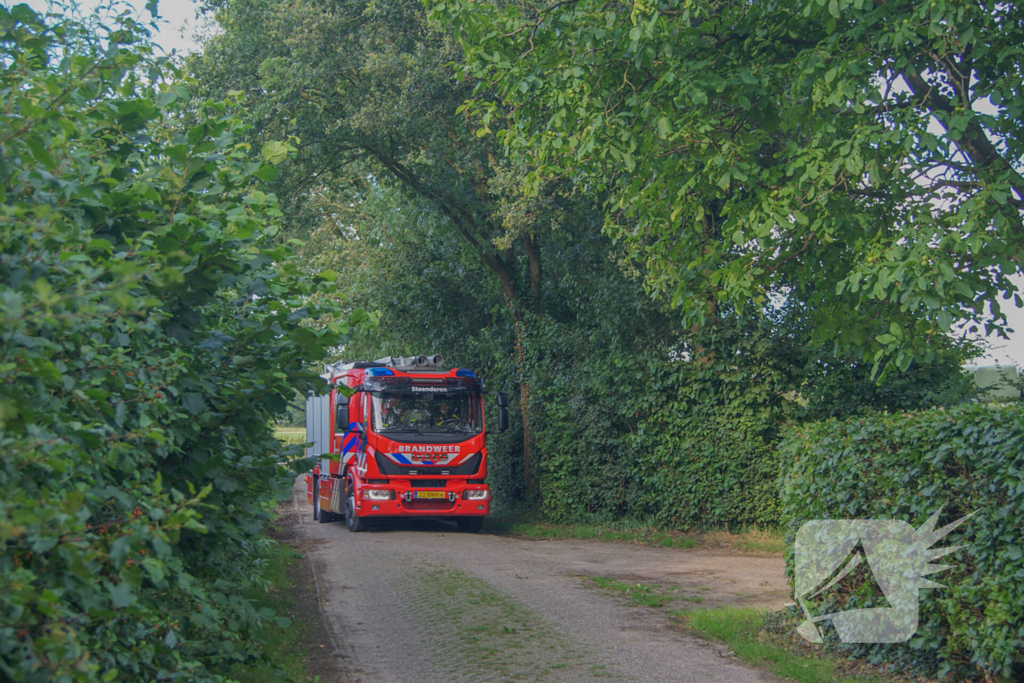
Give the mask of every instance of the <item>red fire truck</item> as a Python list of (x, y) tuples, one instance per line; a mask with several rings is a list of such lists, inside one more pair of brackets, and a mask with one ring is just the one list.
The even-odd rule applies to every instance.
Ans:
[[(460, 530), (478, 532), (490, 508), (491, 492), (485, 481), (487, 464), (486, 431), (483, 409), (484, 382), (471, 370), (456, 368), (444, 371), (441, 356), (384, 357), (375, 361), (344, 362), (327, 366), (322, 376), (328, 384), (323, 393), (306, 399), (306, 440), (312, 444), (306, 454), (317, 458), (317, 464), (305, 475), (308, 502), (313, 506), (313, 518), (322, 523), (344, 520), (349, 531), (365, 531), (371, 519), (391, 517), (428, 517), (454, 519)], [(508, 429), (507, 397), (496, 391), (498, 409), (496, 434)], [(343, 385), (349, 392), (338, 391)]]

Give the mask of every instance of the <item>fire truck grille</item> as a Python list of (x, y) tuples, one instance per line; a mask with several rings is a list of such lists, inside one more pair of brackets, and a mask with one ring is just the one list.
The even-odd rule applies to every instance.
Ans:
[(438, 488), (444, 488), (447, 482), (444, 480), (422, 479), (424, 480), (411, 480), (410, 484), (413, 487)]
[(480, 468), (482, 458), (480, 453), (475, 454), (464, 463), (456, 466), (399, 465), (378, 452), (375, 459), (379, 471), (386, 476), (419, 476), (423, 475), (462, 476), (471, 476), (477, 473)]

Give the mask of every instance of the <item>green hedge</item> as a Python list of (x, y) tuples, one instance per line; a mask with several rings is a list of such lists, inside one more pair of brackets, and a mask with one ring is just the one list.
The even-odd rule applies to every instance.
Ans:
[[(935, 410), (814, 423), (793, 429), (779, 447), (788, 469), (782, 483), (781, 503), (791, 539), (804, 520), (817, 519), (895, 518), (919, 527), (939, 507), (944, 505), (940, 525), (977, 510), (972, 519), (938, 543), (937, 547), (967, 544), (965, 548), (940, 560), (953, 567), (930, 578), (949, 587), (921, 591), (920, 626), (915, 636), (906, 644), (845, 647), (854, 655), (913, 666), (920, 673), (978, 678), (978, 674), (1020, 676), (1024, 671), (1024, 416), (1022, 405), (973, 404), (949, 410)], [(792, 576), (793, 555), (787, 555), (787, 572)]]
[(694, 339), (664, 339), (661, 343), (694, 349), (701, 357), (690, 362), (655, 356), (648, 348), (628, 338), (616, 349), (611, 333), (586, 337), (568, 326), (553, 328), (542, 342), (557, 358), (583, 357), (583, 361), (562, 364), (552, 373), (550, 364), (540, 363), (533, 377), (535, 428), (543, 509), (548, 518), (565, 522), (606, 521), (626, 517), (674, 528), (717, 528), (729, 525), (778, 524), (777, 484), (780, 468), (773, 442), (792, 402), (783, 397), (796, 382), (796, 367), (786, 348), (777, 343), (767, 322), (723, 320)]
[[(779, 469), (777, 453), (770, 443), (747, 422), (713, 416), (709, 411), (690, 411), (677, 403), (678, 395), (664, 409), (640, 416), (632, 431), (611, 429), (615, 416), (604, 412), (609, 406), (580, 407), (578, 399), (541, 407), (540, 415), (553, 422), (541, 422), (545, 429), (538, 431), (538, 444), (546, 450), (541, 465), (540, 489), (547, 517), (565, 522), (608, 521), (621, 517), (644, 519), (663, 527), (708, 529), (735, 524), (775, 525), (778, 521), (777, 481)], [(579, 407), (573, 420), (562, 413)]]
[[(330, 303), (330, 272), (307, 277), (275, 240), (278, 203), (256, 186), (284, 162), (288, 148), (277, 142), (263, 146), (263, 164), (242, 140), (246, 132), (237, 103), (192, 100), (193, 85), (166, 59), (153, 56), (143, 29), (126, 14), (110, 29), (34, 13), (25, 5), (0, 8), (0, 86), (5, 98), (0, 114), (0, 680), (22, 682), (222, 681), (239, 661), (259, 655), (259, 624), (274, 615), (244, 596), (261, 585), (260, 531), (274, 501), (288, 499), (295, 475), (279, 463), (302, 452), (281, 446), (267, 425), (297, 392), (321, 381), (305, 365), (346, 340), (341, 309)], [(309, 319), (324, 321), (319, 331), (303, 325)]]

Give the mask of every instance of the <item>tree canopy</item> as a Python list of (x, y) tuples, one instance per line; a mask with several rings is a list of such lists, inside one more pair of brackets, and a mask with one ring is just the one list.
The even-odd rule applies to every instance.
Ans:
[(722, 304), (763, 306), (770, 296), (794, 296), (812, 307), (811, 339), (861, 351), (883, 366), (906, 369), (913, 360), (932, 358), (925, 342), (961, 323), (999, 333), (1006, 328), (999, 301), (1022, 302), (1009, 278), (1020, 272), (1024, 225), (1024, 11), (1018, 3), (925, 1), (809, 0), (794, 3), (669, 0), (623, 4), (583, 0), (547, 3), (488, 3), (442, 0), (432, 4), (432, 16), (453, 27), (465, 52), (465, 81), (477, 84), (472, 106), (482, 135), (492, 131), (514, 157), (532, 168), (531, 184), (563, 177), (595, 192), (608, 192), (605, 230), (647, 267), (646, 287), (698, 322)]
[(407, 198), (410, 209), (432, 218), (420, 228), (434, 240), (463, 245), (483, 267), (479, 277), (498, 290), (514, 334), (513, 354), (520, 372), (514, 380), (523, 410), (523, 448), (527, 472), (530, 458), (529, 382), (524, 380), (525, 314), (545, 306), (544, 244), (566, 203), (564, 188), (544, 187), (529, 201), (521, 196), (521, 168), (503, 159), (493, 139), (480, 137), (459, 109), (472, 92), (471, 85), (458, 83), (455, 65), (461, 62), (461, 49), (446, 29), (428, 22), (424, 6), (414, 0), (347, 0), (326, 4), (317, 1), (227, 0), (214, 4), (222, 31), (189, 66), (211, 96), (235, 90), (244, 91), (255, 130), (253, 141), (294, 135), (301, 140), (294, 160), (274, 183), (288, 211), (292, 236), (309, 238), (326, 225), (344, 232), (344, 218), (359, 220), (359, 208), (378, 186), (397, 189)]
[[(574, 174), (544, 176), (529, 155), (506, 156), (495, 137), (475, 129), (466, 108), (478, 81), (455, 78), (469, 66), (451, 30), (430, 21), (419, 0), (300, 2), (225, 0), (213, 4), (222, 29), (188, 65), (210, 96), (242, 91), (254, 126), (248, 137), (257, 146), (272, 137), (297, 139), (295, 156), (271, 182), (286, 208), (286, 235), (305, 240), (304, 255), (312, 262), (342, 273), (339, 286), (352, 303), (385, 313), (380, 329), (354, 339), (346, 357), (435, 352), (475, 368), (503, 389), (518, 395), (512, 433), (500, 440), (512, 463), (523, 453), (520, 468), (507, 467), (506, 490), (517, 491), (523, 474), (553, 471), (539, 461), (561, 455), (573, 461), (597, 443), (616, 444), (640, 415), (659, 410), (639, 385), (630, 384), (636, 403), (609, 389), (639, 363), (642, 377), (672, 376), (662, 387), (668, 393), (705, 396), (708, 411), (727, 406), (739, 415), (752, 410), (751, 430), (769, 435), (788, 416), (802, 413), (783, 396), (794, 391), (825, 391), (829, 397), (815, 404), (821, 415), (845, 410), (836, 397), (856, 393), (855, 412), (873, 407), (915, 406), (941, 394), (960, 357), (942, 334), (914, 339), (915, 349), (936, 362), (891, 394), (868, 385), (872, 361), (855, 363), (813, 334), (821, 302), (793, 288), (785, 316), (749, 290), (746, 298), (701, 291), (716, 313), (699, 325), (647, 296), (640, 284), (665, 277), (657, 260), (636, 258), (637, 244), (601, 236), (604, 203), (616, 186)], [(482, 109), (481, 120), (508, 141), (517, 120)], [(590, 429), (571, 446), (562, 437), (583, 423), (568, 408), (589, 403)], [(899, 303), (878, 302), (862, 321), (877, 336), (879, 323), (869, 316), (899, 312)], [(748, 332), (757, 353), (729, 352), (725, 346)], [(734, 382), (745, 373), (761, 379), (742, 396)], [(687, 357), (701, 362), (677, 371), (672, 364)], [(672, 404), (688, 411), (698, 403), (682, 398)], [(650, 236), (644, 244), (654, 248), (663, 241)], [(589, 399), (571, 396), (591, 386)], [(624, 217), (622, 225), (638, 225), (637, 218)], [(908, 313), (908, 330), (920, 322)], [(637, 478), (615, 470), (627, 482)], [(638, 454), (650, 445), (638, 442)]]

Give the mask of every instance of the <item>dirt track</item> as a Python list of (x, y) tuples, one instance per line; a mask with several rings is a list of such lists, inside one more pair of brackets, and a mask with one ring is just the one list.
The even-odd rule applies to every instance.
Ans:
[(294, 513), (289, 523), (300, 545), (306, 549), (315, 570), (324, 616), (335, 641), (340, 681), (393, 682), (544, 680), (549, 681), (691, 681), (696, 683), (774, 681), (767, 673), (739, 664), (726, 649), (681, 632), (662, 611), (633, 606), (592, 586), (587, 576), (611, 577), (620, 581), (658, 584), (685, 603), (781, 606), (789, 597), (781, 559), (588, 541), (537, 541), (458, 533), (452, 525), (440, 522), (405, 523), (359, 534), (349, 533), (342, 523), (320, 524), (314, 522), (299, 479), (292, 500)]

